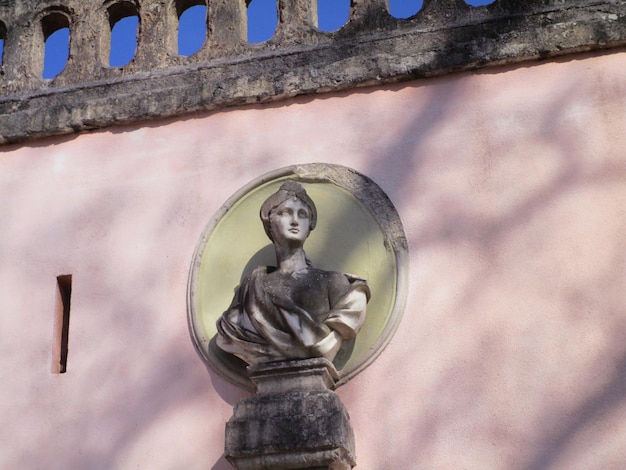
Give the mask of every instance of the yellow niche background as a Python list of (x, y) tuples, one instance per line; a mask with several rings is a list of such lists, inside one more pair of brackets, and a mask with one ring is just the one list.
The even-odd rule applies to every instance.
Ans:
[[(304, 246), (308, 258), (320, 269), (349, 273), (367, 280), (372, 292), (364, 325), (358, 335), (351, 354), (338, 355), (335, 364), (339, 370), (340, 382), (344, 382), (366, 365), (387, 325), (395, 303), (398, 272), (394, 252), (386, 248), (384, 232), (370, 211), (348, 191), (332, 183), (325, 182), (307, 183), (300, 181), (317, 207), (318, 217), (317, 227), (311, 233)], [(216, 320), (228, 308), (239, 283), (259, 265), (276, 265), (273, 247), (265, 233), (258, 213), (262, 203), (288, 179), (299, 180), (293, 176), (276, 179), (257, 186), (232, 203), (219, 219), (210, 224), (198, 247), (190, 284), (190, 319), (197, 346), (202, 354), (220, 375), (240, 386), (250, 389), (243, 362), (219, 350), (211, 341), (216, 333)]]

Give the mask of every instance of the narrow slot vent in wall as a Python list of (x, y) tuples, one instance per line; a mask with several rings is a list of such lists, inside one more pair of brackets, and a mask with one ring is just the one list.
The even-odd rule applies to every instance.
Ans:
[(72, 275), (61, 275), (57, 277), (57, 291), (55, 305), (53, 356), (52, 372), (56, 374), (61, 374), (67, 371), (68, 348), (69, 332), (70, 310), (72, 287)]

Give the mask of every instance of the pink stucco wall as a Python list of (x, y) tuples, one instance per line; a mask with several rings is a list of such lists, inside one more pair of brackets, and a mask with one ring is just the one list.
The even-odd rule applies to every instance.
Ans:
[[(395, 203), (409, 237), (411, 273), (407, 308), (395, 338), (374, 364), (338, 391), (353, 420), (359, 469), (620, 469), (626, 467), (626, 78), (626, 51), (461, 75), (251, 107), (2, 148), (0, 156), (0, 299), (0, 468), (13, 469), (225, 469), (222, 434), (235, 402), (246, 395), (205, 368), (191, 344), (186, 319), (186, 280), (195, 245), (207, 221), (234, 191), (261, 174), (293, 163), (330, 162), (352, 167), (376, 181)], [(68, 372), (60, 375), (51, 374), (56, 275), (73, 274)]]

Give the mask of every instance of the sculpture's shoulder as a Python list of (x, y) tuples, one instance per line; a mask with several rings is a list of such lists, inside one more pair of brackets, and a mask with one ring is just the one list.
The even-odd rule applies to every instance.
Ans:
[(367, 301), (369, 301), (371, 297), (371, 291), (369, 286), (367, 280), (355, 275), (347, 273), (342, 274), (347, 278), (352, 290), (357, 290), (365, 294)]
[(257, 266), (249, 275), (244, 277), (241, 282), (240, 288), (246, 288), (252, 283), (261, 282), (270, 274), (278, 270), (273, 266), (265, 266)]
[(360, 284), (362, 283), (367, 284), (367, 280), (358, 276), (348, 273), (341, 273), (351, 284), (356, 283)]
[(235, 289), (233, 304), (236, 300), (241, 302), (246, 295), (250, 287), (251, 283), (262, 282), (269, 272), (270, 273), (276, 270), (276, 268), (271, 266), (258, 266), (248, 275), (242, 278), (239, 285)]
[(335, 280), (339, 280), (346, 277), (342, 273), (334, 271), (330, 271), (317, 268), (313, 267), (309, 267), (307, 270), (313, 275), (318, 278), (330, 281)]
[(307, 275), (309, 279), (315, 282), (321, 283), (330, 287), (328, 288), (335, 286), (339, 288), (342, 286), (348, 287), (350, 282), (348, 278), (342, 273), (334, 271), (329, 271), (312, 267), (307, 268)]
[(262, 277), (274, 272), (277, 271), (277, 267), (273, 266), (268, 266), (260, 265), (262, 266), (257, 266), (247, 278), (249, 279), (251, 278)]
[(351, 274), (334, 271), (324, 271), (324, 276), (328, 285), (328, 289), (331, 300), (340, 298), (355, 290), (363, 291), (368, 299), (369, 301), (370, 293), (366, 280)]

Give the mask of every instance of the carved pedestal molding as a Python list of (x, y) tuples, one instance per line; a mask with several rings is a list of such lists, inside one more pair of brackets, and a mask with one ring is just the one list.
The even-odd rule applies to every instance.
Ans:
[(226, 441), (225, 450), (226, 458), (239, 470), (273, 469), (277, 470), (296, 469), (317, 469), (342, 470), (352, 468), (355, 464), (354, 439), (347, 412), (333, 389), (338, 376), (333, 364), (323, 358), (266, 363), (249, 368), (250, 378), (257, 387), (257, 395), (236, 403), (233, 416), (226, 426)]

